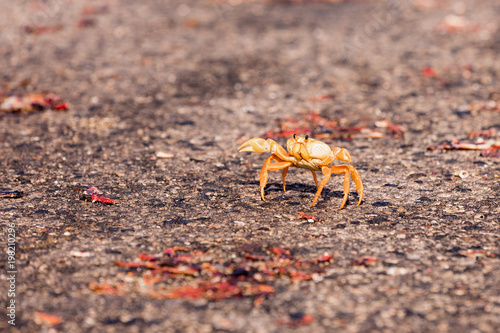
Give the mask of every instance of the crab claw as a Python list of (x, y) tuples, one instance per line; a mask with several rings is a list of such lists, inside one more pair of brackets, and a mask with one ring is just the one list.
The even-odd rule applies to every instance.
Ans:
[(335, 159), (346, 162), (351, 163), (351, 158), (350, 154), (346, 149), (342, 148), (335, 148), (333, 153), (334, 153), (335, 157), (336, 155)]
[(269, 152), (271, 148), (269, 142), (261, 138), (254, 138), (249, 140), (244, 143), (238, 148), (239, 152), (253, 152), (260, 153)]

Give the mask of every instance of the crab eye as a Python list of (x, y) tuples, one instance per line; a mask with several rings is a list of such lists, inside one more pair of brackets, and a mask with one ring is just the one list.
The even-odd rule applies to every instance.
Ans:
[(293, 139), (296, 139), (296, 134), (293, 134)]
[(305, 140), (308, 140), (309, 136), (307, 134), (305, 137)]

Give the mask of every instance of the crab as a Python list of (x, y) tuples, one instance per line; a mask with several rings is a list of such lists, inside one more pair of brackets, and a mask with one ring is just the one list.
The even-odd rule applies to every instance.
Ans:
[[(268, 172), (282, 170), (283, 190), (286, 191), (285, 180), (289, 167), (295, 167), (311, 170), (317, 189), (315, 197), (311, 205), (312, 208), (317, 201), (324, 187), (331, 177), (331, 174), (344, 174), (343, 191), (344, 194), (342, 203), (339, 209), (343, 208), (347, 201), (350, 187), (350, 179), (352, 178), (356, 186), (356, 190), (359, 194), (359, 200), (357, 206), (361, 204), (363, 197), (364, 187), (360, 176), (357, 170), (351, 164), (351, 157), (349, 152), (344, 148), (334, 147), (333, 149), (325, 143), (311, 138), (307, 135), (304, 137), (300, 137), (295, 134), (287, 142), (287, 151), (272, 139), (253, 138), (245, 142), (238, 148), (239, 152), (254, 152), (258, 153), (271, 152), (271, 154), (265, 161), (260, 173), (260, 191), (262, 200), (265, 201), (264, 189), (268, 180)], [(316, 171), (321, 171), (324, 177), (318, 185)], [(330, 165), (336, 160), (347, 162), (350, 164), (338, 165)]]

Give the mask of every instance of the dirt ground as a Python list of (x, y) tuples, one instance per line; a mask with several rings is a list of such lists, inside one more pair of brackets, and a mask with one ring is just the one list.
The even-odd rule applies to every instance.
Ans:
[[(0, 16), (0, 97), (54, 92), (69, 104), (67, 110), (0, 112), (0, 191), (23, 191), (22, 198), (0, 198), (2, 252), (0, 277), (4, 282), (10, 276), (7, 243), (9, 225), (15, 224), (15, 296), (9, 296), (9, 282), (0, 283), (0, 303), (4, 311), (13, 299), (16, 305), (15, 327), (2, 315), (0, 330), (15, 332), (334, 332), (500, 332), (500, 158), (481, 156), (480, 150), (427, 150), (431, 146), (456, 139), (476, 142), (479, 135), (497, 139), (500, 128), (500, 4), (493, 0), (461, 1), (230, 1), (80, 1), (3, 1)], [(362, 205), (356, 207), (358, 197), (352, 185), (348, 203), (341, 211), (342, 177), (332, 177), (315, 207), (310, 208), (316, 189), (309, 170), (289, 169), (286, 192), (282, 191), (280, 172), (271, 173), (264, 203), (260, 198), (258, 174), (268, 154), (238, 153), (237, 147), (249, 138), (270, 135), (283, 146), (290, 131), (296, 129), (335, 146), (347, 148), (366, 188)], [(149, 267), (126, 267), (119, 263), (155, 263), (157, 259), (137, 258), (141, 254), (162, 257), (161, 266), (180, 270), (178, 253), (198, 262), (195, 274), (159, 273), (159, 283), (148, 283)], [(247, 291), (230, 297), (212, 291), (183, 297), (163, 292), (226, 280)], [(79, 200), (79, 192), (96, 186), (103, 195), (116, 201), (115, 205)], [(312, 116), (332, 123), (313, 123), (303, 120)], [(158, 151), (174, 155), (169, 158), (157, 158)], [(263, 271), (269, 263), (279, 264), (270, 271)], [(177, 249), (176, 254), (163, 254), (166, 249)], [(192, 259), (201, 252), (205, 259)], [(299, 211), (311, 217), (302, 220)]]

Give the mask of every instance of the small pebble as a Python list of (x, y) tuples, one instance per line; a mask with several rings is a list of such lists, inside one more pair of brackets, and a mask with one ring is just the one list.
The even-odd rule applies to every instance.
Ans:
[(460, 178), (463, 179), (467, 178), (469, 176), (469, 172), (465, 171), (466, 170), (462, 170), (460, 171), (455, 173), (455, 176)]
[(156, 155), (156, 157), (166, 159), (173, 158), (174, 156), (174, 154), (165, 152), (158, 152)]

